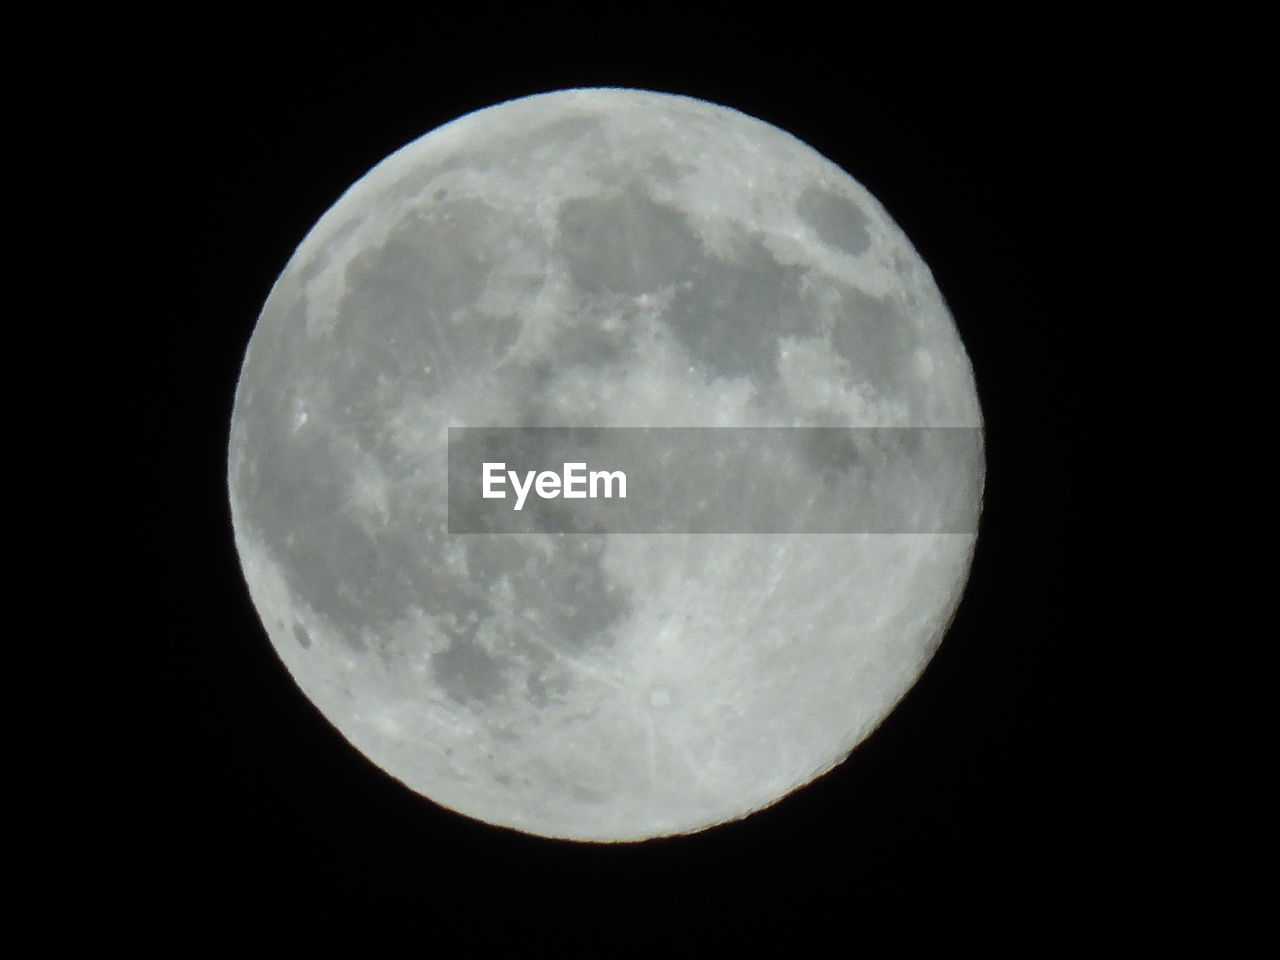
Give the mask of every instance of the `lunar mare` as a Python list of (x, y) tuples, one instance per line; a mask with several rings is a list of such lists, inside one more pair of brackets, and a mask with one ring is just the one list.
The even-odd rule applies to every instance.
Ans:
[[(935, 652), (963, 591), (974, 534), (449, 534), (446, 439), (450, 427), (982, 426), (970, 364), (928, 268), (878, 202), (844, 171), (790, 135), (736, 111), (697, 100), (636, 90), (569, 90), (510, 102), (456, 119), (393, 154), (353, 186), (310, 231), (273, 287), (252, 336), (236, 392), (227, 470), (235, 538), (250, 593), (274, 647), (301, 689), (354, 746), (385, 771), (436, 803), (489, 823), (556, 838), (615, 842), (691, 832), (764, 808), (840, 762), (893, 709)], [(984, 480), (978, 467), (966, 491), (976, 513)], [(832, 469), (818, 449), (813, 469)]]

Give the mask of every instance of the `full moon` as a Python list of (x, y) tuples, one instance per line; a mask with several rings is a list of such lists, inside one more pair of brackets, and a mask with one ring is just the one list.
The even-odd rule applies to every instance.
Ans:
[[(463, 116), (393, 153), (352, 186), (307, 234), (271, 290), (250, 341), (236, 391), (227, 465), (235, 542), (252, 599), (277, 655), (311, 703), (371, 762), (432, 802), (481, 821), (547, 837), (612, 843), (694, 832), (760, 811), (837, 765), (885, 719), (923, 671), (951, 622), (969, 572), (983, 490), (982, 455), (958, 465), (916, 442), (916, 474), (960, 470), (946, 507), (965, 524), (938, 530), (926, 483), (876, 483), (876, 458), (799, 443), (734, 496), (710, 496), (728, 518), (757, 516), (812, 489), (876, 491), (895, 528), (726, 532), (720, 530), (459, 532), (449, 522), (451, 428), (888, 428), (899, 443), (914, 428), (960, 428), (981, 439), (981, 416), (970, 362), (928, 267), (876, 199), (838, 166), (786, 132), (734, 110), (693, 98), (628, 89), (574, 89), (518, 99)], [(633, 477), (629, 510), (643, 507), (642, 478)]]

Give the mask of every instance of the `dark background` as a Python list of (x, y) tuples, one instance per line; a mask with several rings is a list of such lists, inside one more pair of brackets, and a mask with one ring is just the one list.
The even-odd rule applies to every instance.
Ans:
[[(552, 17), (512, 23), (496, 12), (473, 21), (302, 29), (293, 24), (189, 22), (130, 66), (121, 100), (150, 207), (143, 255), (162, 265), (176, 310), (158, 310), (149, 382), (157, 384), (148, 469), (159, 478), (154, 536), (165, 587), (144, 657), (148, 700), (167, 722), (138, 741), (145, 769), (129, 845), (148, 900), (174, 912), (233, 912), (285, 904), (386, 908), (513, 945), (589, 943), (596, 934), (707, 921), (750, 935), (802, 922), (840, 928), (890, 902), (930, 912), (954, 905), (975, 917), (1087, 907), (1114, 860), (1099, 860), (1098, 825), (1108, 817), (1085, 662), (1105, 641), (1076, 614), (1090, 583), (1074, 538), (1085, 522), (1076, 497), (1077, 448), (1089, 357), (1077, 322), (1095, 293), (1079, 289), (1094, 183), (1113, 176), (1115, 103), (1099, 71), (1098, 48), (1032, 34), (1017, 49), (949, 41), (945, 29), (927, 46), (901, 28), (832, 36), (829, 24), (688, 31), (604, 28), (563, 37)], [(234, 550), (225, 493), (226, 442), (235, 381), (259, 308), (297, 243), (344, 189), (390, 152), (460, 114), (525, 94), (578, 85), (633, 86), (703, 97), (774, 123), (815, 147), (867, 186), (910, 237), (935, 274), (973, 361), (989, 434), (987, 506), (969, 588), (941, 651), (904, 702), (843, 766), (767, 811), (695, 836), (613, 847), (549, 841), (483, 825), (433, 806), (369, 764), (310, 706), (276, 658), (247, 595)]]

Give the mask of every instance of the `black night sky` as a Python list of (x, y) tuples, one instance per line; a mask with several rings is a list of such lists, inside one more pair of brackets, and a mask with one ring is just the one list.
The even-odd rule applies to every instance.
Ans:
[[(1004, 912), (1063, 902), (1098, 872), (1091, 841), (1105, 792), (1092, 766), (1077, 605), (1086, 578), (1074, 537), (1084, 522), (1075, 492), (1084, 349), (1078, 340), (1081, 213), (1109, 155), (1096, 82), (1069, 49), (984, 50), (971, 56), (878, 33), (839, 42), (820, 25), (696, 32), (654, 31), (620, 45), (597, 36), (545, 44), (530, 35), (545, 23), (507, 23), (499, 14), (442, 29), (425, 17), (398, 27), (299, 31), (278, 24), (188, 25), (182, 39), (132, 65), (122, 103), (156, 168), (140, 178), (155, 195), (151, 248), (182, 308), (158, 316), (152, 381), (160, 395), (150, 469), (163, 478), (155, 543), (166, 558), (153, 631), (144, 648), (148, 693), (167, 724), (137, 747), (148, 770), (133, 847), (146, 897), (179, 915), (306, 904), (317, 910), (360, 904), (472, 929), (478, 942), (587, 946), (613, 933), (707, 920), (749, 937), (798, 922), (850, 932), (876, 904)], [(612, 847), (553, 842), (487, 826), (433, 806), (366, 762), (308, 703), (276, 658), (247, 595), (234, 550), (225, 493), (226, 438), (238, 368), (262, 302), (300, 239), (345, 188), (390, 152), (460, 114), (525, 94), (579, 85), (638, 87), (705, 97), (786, 128), (851, 173), (883, 203), (933, 270), (972, 358), (988, 428), (988, 500), (969, 588), (941, 651), (904, 702), (843, 766), (767, 811), (696, 836)], [(501, 27), (505, 40), (492, 50), (475, 37)]]

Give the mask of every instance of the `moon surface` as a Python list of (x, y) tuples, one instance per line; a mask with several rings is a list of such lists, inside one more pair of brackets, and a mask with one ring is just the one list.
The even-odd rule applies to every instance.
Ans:
[[(558, 839), (627, 841), (696, 831), (759, 811), (836, 765), (884, 719), (919, 676), (939, 644), (964, 590), (975, 533), (449, 533), (447, 489), (447, 430), (458, 427), (982, 427), (970, 362), (928, 268), (879, 203), (847, 173), (786, 132), (723, 106), (684, 97), (625, 89), (579, 89), (526, 97), (466, 115), (395, 152), (350, 188), (306, 236), (272, 289), (248, 346), (232, 413), (228, 474), (235, 539), (250, 593), (275, 650), (303, 692), (354, 747), (389, 774), (437, 804), (488, 823)], [(965, 474), (964, 505), (976, 526), (983, 484), (981, 460)], [(795, 474), (829, 468), (823, 450), (799, 452), (789, 468)]]

